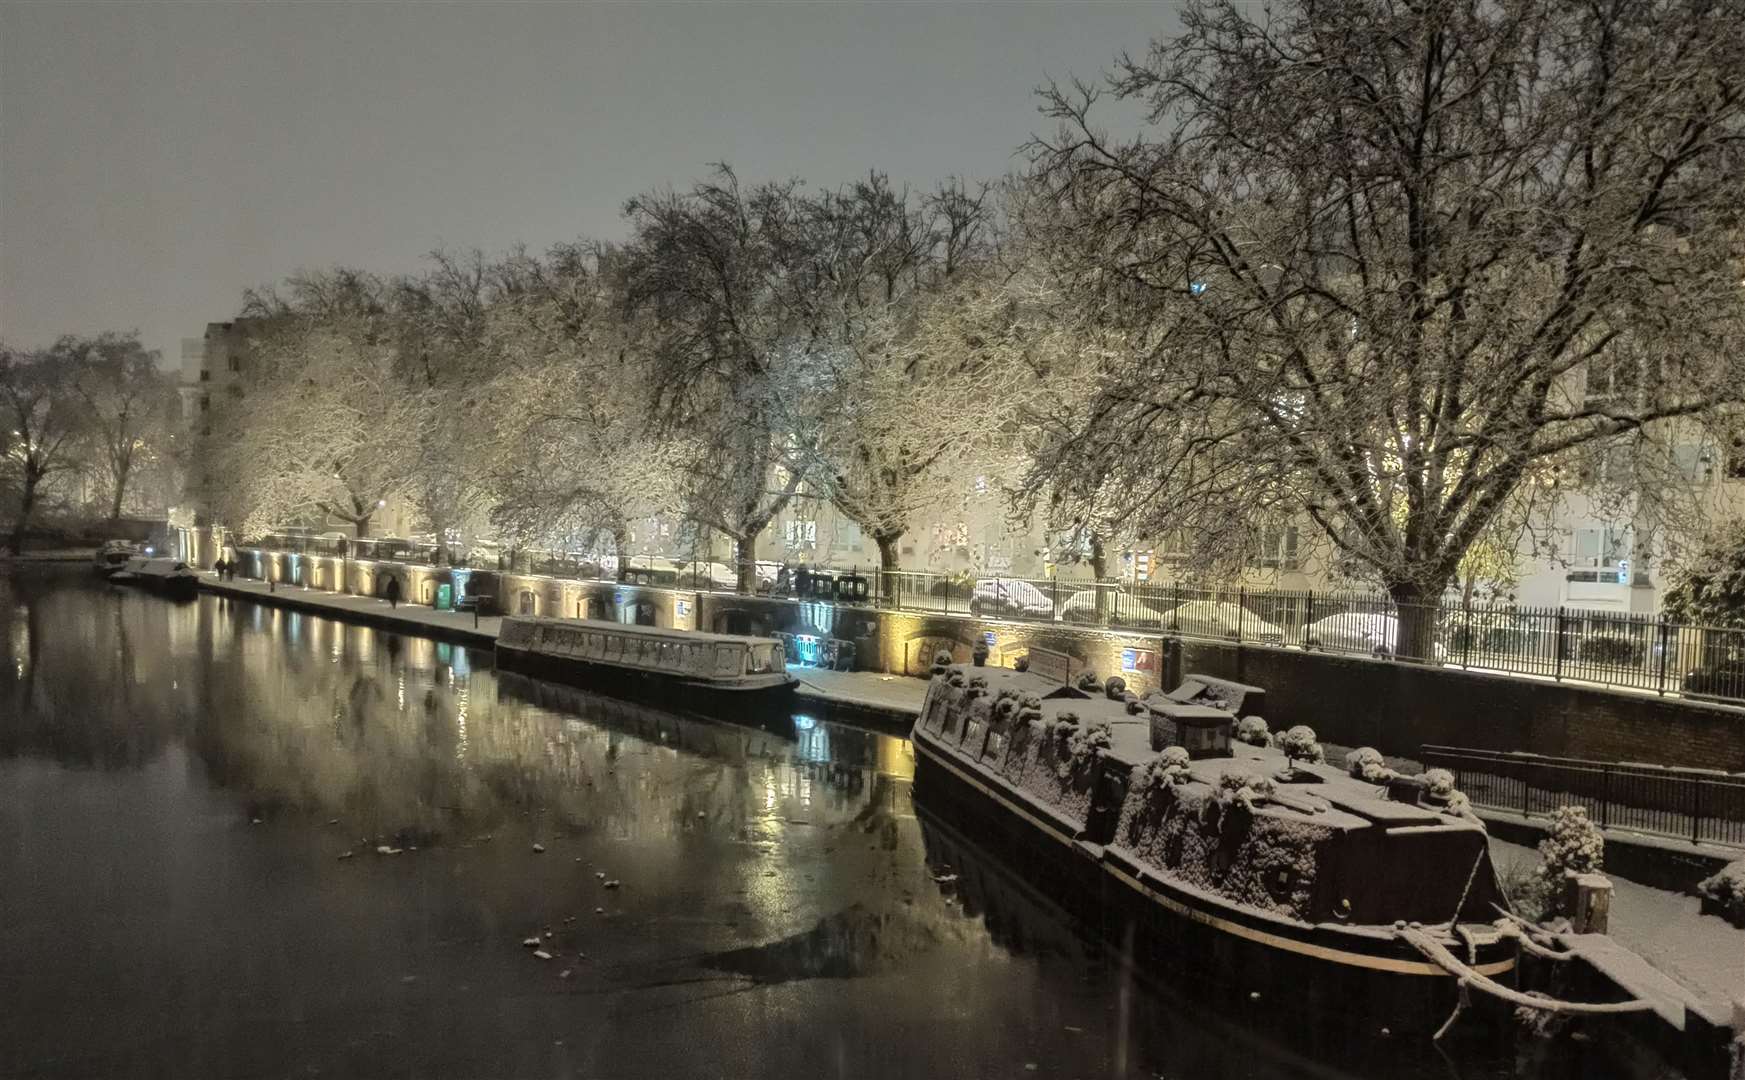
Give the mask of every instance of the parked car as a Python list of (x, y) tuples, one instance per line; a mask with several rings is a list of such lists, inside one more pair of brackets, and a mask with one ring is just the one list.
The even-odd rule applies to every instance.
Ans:
[(1187, 602), (1165, 613), (1162, 617), (1163, 629), (1195, 636), (1213, 637), (1282, 644), (1284, 637), (1282, 628), (1230, 602), (1202, 600)]
[[(1105, 582), (1092, 585), (1073, 583), (1074, 592), (1062, 603), (1058, 619), (1065, 622), (1100, 625), (1105, 623), (1122, 626), (1161, 626), (1166, 616), (1166, 608), (1148, 598), (1129, 594), (1121, 583)], [(1061, 588), (1065, 592), (1068, 583), (1062, 581)], [(1099, 593), (1101, 593), (1101, 611), (1099, 611)]]
[(1029, 618), (1052, 618), (1054, 613), (1053, 601), (1048, 595), (1030, 582), (1018, 579), (993, 578), (977, 580), (968, 605), (972, 615), (988, 615), (996, 617)]
[[(1344, 612), (1318, 620), (1304, 628), (1305, 646), (1344, 652), (1357, 652), (1384, 658), (1396, 655), (1399, 628), (1397, 616), (1373, 612)], [(1435, 659), (1439, 663), (1447, 661), (1447, 650), (1440, 641), (1434, 644)]]

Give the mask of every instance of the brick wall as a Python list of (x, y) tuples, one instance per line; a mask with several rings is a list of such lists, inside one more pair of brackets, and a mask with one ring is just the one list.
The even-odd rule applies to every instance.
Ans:
[(1270, 725), (1309, 724), (1322, 739), (1349, 746), (1368, 745), (1392, 754), (1413, 755), (1424, 743), (1571, 757), (1745, 771), (1745, 710), (1605, 689), (1328, 654), (1186, 640), (1183, 669), (1224, 676), (1266, 687)]

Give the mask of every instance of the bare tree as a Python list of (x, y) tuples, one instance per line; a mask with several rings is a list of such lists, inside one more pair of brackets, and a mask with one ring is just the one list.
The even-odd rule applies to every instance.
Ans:
[(89, 411), (91, 434), (96, 443), (98, 467), (109, 487), (109, 519), (118, 519), (137, 469), (172, 457), (179, 407), (173, 383), (158, 369), (158, 353), (144, 349), (136, 334), (103, 333), (94, 338), (64, 338), (52, 350), (74, 370), (73, 387)]
[[(1045, 215), (1028, 222), (1062, 284), (1062, 314), (1108, 351), (1090, 407), (1047, 432), (1037, 476), (1118, 478), (1130, 523), (1156, 535), (1183, 526), (1216, 540), (1262, 513), (1306, 513), (1344, 554), (1368, 567), (1402, 606), (1439, 597), (1470, 547), (1517, 498), (1537, 465), (1671, 421), (1702, 423), (1745, 401), (1739, 349), (1745, 24), (1709, 0), (1567, 3), (1552, 0), (1286, 3), (1259, 9), (1230, 0), (1193, 0), (1183, 13), (1184, 34), (1119, 63), (1106, 91), (1143, 107), (1149, 124), (1139, 136), (1119, 139), (1092, 125), (1099, 89), (1051, 87), (1045, 105), (1061, 130), (1031, 147)], [(1627, 353), (1643, 362), (1634, 393), (1596, 399), (1584, 392), (1584, 372)], [(1400, 653), (1427, 656), (1431, 623), (1403, 619)]]
[(988, 189), (950, 181), (922, 200), (892, 188), (884, 174), (872, 173), (868, 179), (810, 201), (808, 257), (816, 262), (810, 277), (821, 285), (807, 300), (817, 313), (804, 378), (783, 401), (792, 414), (785, 427), (811, 430), (815, 436), (793, 444), (812, 483), (876, 541), (882, 571), (898, 570), (898, 542), (918, 516), (943, 504), (956, 487), (949, 474), (974, 460), (1000, 426), (1003, 371), (979, 345), (970, 312), (1000, 285), (991, 257), (993, 227)]
[(368, 536), (371, 519), (387, 497), (406, 491), (416, 472), (428, 400), (401, 378), (402, 358), (384, 286), (370, 275), (340, 270), (293, 277), (288, 300), (269, 294), (251, 295), (245, 313), (259, 319), (256, 371), (238, 396), (223, 405), (215, 453), (226, 488), (242, 501), (230, 515), (248, 533), (302, 519), (315, 512), (350, 523), (359, 537)]
[(0, 346), (0, 463), (17, 489), (18, 500), (7, 543), (10, 551), (18, 555), (38, 504), (43, 483), (56, 473), (79, 467), (83, 463), (77, 452), (88, 430), (86, 412), (73, 383), (76, 370), (67, 357), (54, 349), (33, 353), (22, 353)]
[(492, 498), (492, 519), (522, 543), (557, 534), (609, 534), (619, 557), (627, 554), (630, 520), (673, 508), (673, 474), (678, 465), (671, 441), (661, 438), (650, 423), (646, 364), (636, 346), (636, 321), (622, 318), (599, 263), (610, 254), (585, 244), (558, 245), (542, 259), (517, 251), (503, 264), (498, 278), (504, 284), (487, 314), (487, 343), (498, 370), (483, 394), (490, 435), (478, 448), (479, 467)]
[(656, 192), (630, 199), (625, 211), (633, 230), (618, 265), (626, 310), (651, 328), (646, 351), (652, 383), (652, 415), (663, 430), (694, 448), (684, 456), (679, 484), (686, 515), (734, 540), (739, 590), (749, 592), (755, 587), (755, 540), (795, 494), (803, 477), (792, 446), (812, 433), (782, 429), (777, 403), (796, 377), (820, 328), (811, 298), (819, 283), (808, 274), (808, 217), (796, 181), (743, 186), (728, 165), (718, 165), (712, 177), (683, 192)]

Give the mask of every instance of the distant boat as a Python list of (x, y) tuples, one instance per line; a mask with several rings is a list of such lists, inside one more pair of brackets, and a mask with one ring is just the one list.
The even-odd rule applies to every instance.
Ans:
[(110, 581), (139, 586), (176, 598), (192, 598), (197, 592), (198, 576), (186, 563), (176, 558), (136, 556), (127, 561), (122, 569), (108, 576)]
[(495, 647), (501, 666), (539, 676), (560, 679), (621, 696), (659, 700), (680, 704), (766, 703), (791, 694), (798, 682), (786, 673), (784, 646), (774, 638), (714, 634), (601, 621), (505, 616)]
[(120, 540), (110, 540), (92, 554), (93, 569), (100, 575), (107, 578), (124, 569), (129, 560), (139, 555), (137, 547), (128, 541)]

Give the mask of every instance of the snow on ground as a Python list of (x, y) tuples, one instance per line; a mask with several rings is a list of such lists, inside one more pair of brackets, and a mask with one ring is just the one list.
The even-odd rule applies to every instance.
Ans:
[[(1745, 932), (1715, 916), (1701, 914), (1698, 898), (1646, 886), (1609, 875), (1614, 886), (1609, 925), (1610, 937), (1710, 1002), (1725, 1016), (1732, 1002), (1745, 998)], [(1491, 838), (1492, 857), (1500, 872), (1512, 864), (1536, 865), (1539, 860), (1534, 849)]]

